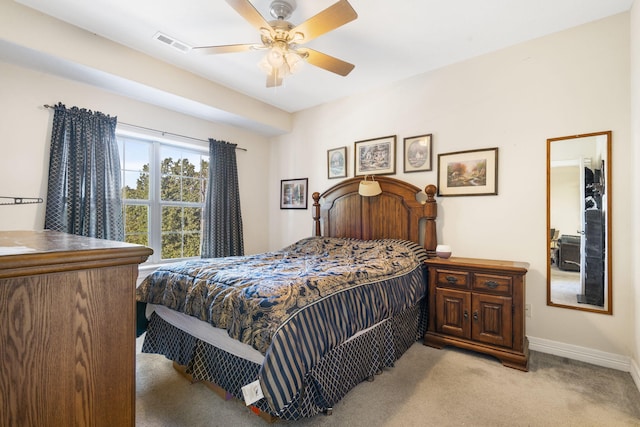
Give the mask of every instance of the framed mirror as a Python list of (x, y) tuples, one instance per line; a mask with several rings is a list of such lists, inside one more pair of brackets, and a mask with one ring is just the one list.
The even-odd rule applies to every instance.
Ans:
[(593, 133), (547, 139), (547, 246), (549, 253), (547, 260), (547, 305), (607, 314), (612, 314), (611, 245), (611, 153), (612, 135), (611, 131)]

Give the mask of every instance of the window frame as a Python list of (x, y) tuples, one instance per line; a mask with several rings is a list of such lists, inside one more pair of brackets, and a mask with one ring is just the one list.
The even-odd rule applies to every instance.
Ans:
[[(165, 138), (159, 138), (144, 134), (134, 133), (117, 129), (116, 136), (119, 149), (123, 149), (125, 142), (121, 139), (138, 141), (149, 144), (149, 199), (126, 199), (122, 193), (125, 185), (124, 177), (127, 171), (125, 167), (126, 160), (125, 155), (126, 150), (120, 153), (121, 165), (121, 175), (123, 179), (121, 191), (123, 210), (128, 206), (147, 206), (148, 212), (148, 245), (154, 252), (143, 265), (157, 265), (199, 258), (200, 256), (173, 258), (162, 258), (162, 213), (163, 207), (196, 207), (201, 209), (200, 238), (200, 249), (202, 244), (203, 216), (205, 202), (204, 197), (209, 178), (208, 176), (202, 178), (205, 182), (203, 198), (202, 202), (190, 202), (166, 200), (161, 200), (161, 182), (163, 175), (161, 164), (162, 160), (161, 152), (162, 148), (177, 149), (190, 154), (196, 154), (205, 159), (210, 166), (209, 150), (207, 146)], [(184, 228), (180, 234), (184, 237)]]

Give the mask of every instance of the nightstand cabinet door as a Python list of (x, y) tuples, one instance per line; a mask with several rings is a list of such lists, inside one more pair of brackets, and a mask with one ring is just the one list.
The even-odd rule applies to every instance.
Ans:
[(441, 288), (437, 288), (436, 293), (437, 307), (442, 308), (436, 312), (436, 327), (439, 332), (453, 336), (467, 338), (471, 338), (471, 328), (470, 315), (471, 297), (470, 293)]
[(455, 258), (445, 259), (433, 258), (425, 261), (429, 274), (428, 293), (429, 314), (428, 327), (424, 337), (425, 345), (440, 348), (449, 345), (489, 354), (501, 360), (504, 365), (525, 371), (528, 370), (528, 341), (525, 334), (525, 278), (528, 268), (527, 263), (466, 258)]
[(512, 321), (512, 299), (508, 297), (489, 295), (474, 293), (472, 300), (472, 319), (473, 323), (472, 332), (472, 339), (476, 341), (506, 347), (511, 347), (513, 334)]

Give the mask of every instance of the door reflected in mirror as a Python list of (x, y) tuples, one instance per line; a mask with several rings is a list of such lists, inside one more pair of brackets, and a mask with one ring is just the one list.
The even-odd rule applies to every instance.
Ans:
[(547, 245), (549, 252), (547, 264), (547, 305), (610, 314), (612, 313), (611, 248), (611, 131), (547, 139)]

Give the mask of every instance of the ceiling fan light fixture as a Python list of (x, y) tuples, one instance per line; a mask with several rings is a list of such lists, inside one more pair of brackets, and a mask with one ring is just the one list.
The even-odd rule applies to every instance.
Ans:
[(302, 57), (298, 53), (293, 51), (289, 51), (285, 56), (285, 60), (288, 66), (290, 74), (293, 74), (299, 71), (303, 66), (304, 62)]
[(258, 68), (260, 68), (265, 74), (270, 75), (272, 74), (273, 68), (269, 63), (267, 59), (267, 55), (265, 55), (258, 63)]
[(280, 78), (296, 73), (303, 67), (304, 61), (308, 55), (306, 52), (304, 54), (288, 48), (286, 45), (275, 44), (270, 47), (268, 51), (258, 64), (258, 66), (263, 72), (269, 76), (277, 76)]
[(282, 66), (285, 60), (284, 53), (283, 49), (278, 46), (272, 46), (267, 53), (266, 58), (268, 63), (274, 68), (278, 68)]
[(280, 79), (286, 76), (286, 75), (291, 74), (289, 65), (284, 58), (284, 56), (280, 56), (278, 60), (276, 55), (272, 55), (271, 51), (267, 53), (257, 65), (263, 72), (269, 76), (277, 75)]

